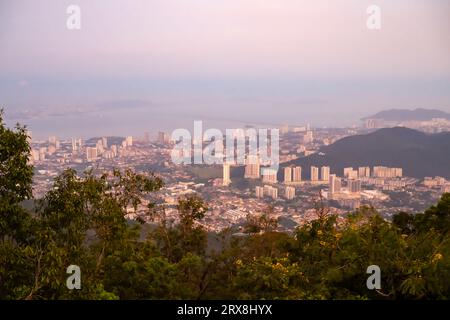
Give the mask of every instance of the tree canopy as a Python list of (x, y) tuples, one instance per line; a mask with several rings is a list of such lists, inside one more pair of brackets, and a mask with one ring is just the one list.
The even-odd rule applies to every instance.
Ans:
[[(67, 169), (54, 180), (53, 188), (41, 199), (35, 199), (35, 208), (27, 210), (20, 204), (27, 199), (32, 199), (32, 168), (28, 160), (30, 151), (25, 128), (18, 125), (13, 129), (6, 128), (0, 114), (0, 299), (450, 299), (450, 194), (444, 194), (438, 203), (422, 213), (414, 214), (402, 212), (395, 215), (391, 221), (384, 220), (374, 208), (364, 207), (341, 218), (331, 214), (324, 205), (317, 206), (317, 219), (299, 226), (293, 233), (279, 232), (270, 206), (258, 216), (249, 216), (243, 234), (236, 235), (232, 229), (216, 234), (209, 233), (202, 225), (202, 221), (209, 212), (207, 204), (197, 195), (181, 197), (175, 208), (178, 213), (177, 222), (166, 218), (166, 207), (150, 200), (143, 211), (144, 199), (149, 199), (163, 187), (163, 181), (155, 174), (116, 170), (98, 175), (91, 171), (80, 173)], [(69, 290), (66, 285), (68, 265), (79, 265), (82, 274), (81, 289)], [(374, 290), (367, 289), (367, 266), (378, 265), (381, 271), (381, 288)], [(139, 211), (141, 215), (130, 215)]]

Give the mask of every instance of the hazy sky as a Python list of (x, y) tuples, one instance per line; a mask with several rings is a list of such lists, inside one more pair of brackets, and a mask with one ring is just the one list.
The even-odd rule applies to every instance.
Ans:
[[(450, 111), (450, 1), (442, 0), (127, 0), (0, 0), (0, 103), (12, 117), (24, 110), (59, 111), (78, 109), (88, 112), (101, 104), (103, 112), (108, 112), (107, 102), (121, 100), (145, 100), (141, 106), (176, 114), (182, 112), (199, 116), (225, 118), (250, 117), (259, 112), (258, 120), (300, 123), (310, 116), (313, 121), (327, 123), (353, 121), (368, 113), (388, 108), (432, 107)], [(66, 28), (67, 8), (71, 3), (81, 7), (81, 30), (70, 31)], [(367, 6), (377, 4), (381, 9), (381, 30), (373, 31), (366, 28)], [(132, 109), (133, 103), (123, 107)]]

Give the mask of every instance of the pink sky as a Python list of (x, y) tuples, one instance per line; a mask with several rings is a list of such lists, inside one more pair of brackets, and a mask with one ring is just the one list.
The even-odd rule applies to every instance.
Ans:
[[(0, 93), (7, 104), (18, 108), (32, 104), (46, 105), (64, 100), (65, 104), (80, 103), (87, 99), (127, 98), (150, 99), (155, 95), (181, 95), (195, 97), (218, 92), (222, 97), (245, 92), (252, 96), (285, 95), (293, 99), (320, 99), (337, 108), (345, 107), (348, 113), (365, 108), (372, 110), (390, 107), (435, 107), (450, 111), (450, 1), (441, 0), (184, 0), (2, 0), (0, 4)], [(66, 30), (66, 7), (75, 3), (81, 7), (82, 28), (79, 32)], [(371, 3), (381, 7), (382, 29), (377, 31), (368, 30), (366, 9)]]

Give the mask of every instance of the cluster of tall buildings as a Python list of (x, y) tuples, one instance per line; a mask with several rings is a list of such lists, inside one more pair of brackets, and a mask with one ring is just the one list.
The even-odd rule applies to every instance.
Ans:
[(256, 197), (258, 198), (262, 198), (265, 196), (271, 197), (274, 200), (278, 198), (278, 188), (268, 185), (264, 185), (264, 187), (260, 186), (256, 186), (255, 189)]
[(170, 135), (164, 132), (158, 132), (157, 142), (161, 144), (166, 144), (170, 143), (171, 138)]
[(349, 179), (366, 178), (372, 177), (377, 178), (391, 178), (402, 177), (403, 173), (402, 168), (394, 168), (382, 166), (374, 166), (372, 172), (371, 168), (366, 166), (367, 167), (360, 167), (356, 170), (351, 167), (344, 168), (344, 177)]
[(358, 177), (361, 178), (369, 178), (371, 176), (371, 172), (370, 167), (359, 167), (358, 170)]
[[(127, 136), (122, 142), (121, 146), (115, 145), (108, 146), (108, 138), (103, 137), (93, 144), (91, 143), (85, 144), (82, 139), (74, 138), (68, 141), (63, 141), (62, 145), (56, 136), (49, 136), (47, 143), (31, 150), (31, 161), (42, 161), (46, 160), (46, 156), (51, 156), (58, 152), (62, 161), (71, 158), (74, 162), (80, 162), (84, 161), (79, 156), (85, 155), (85, 161), (90, 162), (96, 161), (100, 157), (111, 159), (118, 156), (120, 147), (125, 148), (133, 145), (133, 140), (132, 136)], [(73, 153), (68, 155), (67, 150), (69, 150)]]
[[(247, 157), (246, 161), (244, 177), (250, 179), (258, 179), (262, 178), (262, 182), (266, 185), (255, 187), (255, 193), (257, 198), (269, 197), (273, 199), (278, 199), (278, 187), (272, 186), (278, 182), (277, 176), (278, 170), (262, 167), (258, 156), (251, 155)], [(302, 177), (301, 167), (288, 167), (284, 169), (285, 175), (285, 182), (301, 182), (301, 175)], [(222, 176), (222, 185), (227, 186), (231, 183), (230, 172), (230, 164), (225, 163), (222, 167), (223, 171)], [(285, 194), (286, 199), (291, 200), (295, 198), (295, 187), (291, 186), (286, 186), (284, 196)]]
[[(315, 167), (317, 166), (310, 166), (310, 178), (311, 182), (322, 183), (328, 183), (329, 187), (329, 192), (331, 199), (335, 194), (337, 197), (344, 192), (349, 196), (359, 194), (362, 190), (362, 184), (361, 179), (374, 177), (379, 178), (393, 178), (402, 176), (402, 168), (393, 168), (378, 166), (373, 167), (373, 171), (369, 166), (358, 167), (356, 170), (352, 167), (344, 168), (343, 176), (346, 188), (343, 188), (343, 179), (335, 174), (331, 174), (329, 166)], [(267, 185), (255, 187), (255, 191), (258, 198), (262, 198), (267, 195), (275, 200), (278, 196), (278, 189), (273, 185), (277, 183), (277, 170), (272, 170), (268, 168), (262, 168), (258, 156), (249, 156), (246, 161), (244, 178), (257, 179), (262, 178), (262, 182)], [(286, 199), (292, 200), (295, 196), (295, 183), (302, 183), (302, 167), (296, 166), (294, 167), (286, 167), (283, 169), (284, 173), (285, 195)], [(230, 166), (224, 163), (223, 170), (223, 185), (226, 186), (231, 183), (230, 174)]]
[[(342, 184), (342, 179), (334, 174), (331, 174), (329, 178), (329, 198), (335, 198), (336, 195), (339, 194), (343, 191)], [(351, 178), (346, 180), (347, 182), (347, 192), (351, 194), (357, 195), (358, 194), (362, 191), (361, 184), (361, 180), (359, 179), (355, 179)]]
[(274, 184), (277, 183), (277, 170), (267, 169), (265, 168), (262, 173), (262, 177), (263, 177), (262, 181), (265, 183), (270, 183)]
[[(118, 156), (119, 148), (115, 145), (108, 146), (108, 142), (106, 136), (97, 141), (96, 146), (86, 147), (86, 161), (91, 162), (96, 161), (100, 156), (107, 159), (111, 159)], [(121, 148), (131, 147), (133, 144), (133, 140), (132, 136), (127, 136), (122, 142)]]
[(302, 180), (302, 168), (299, 166), (295, 167), (288, 167), (284, 168), (284, 183), (292, 183), (301, 182)]
[[(284, 168), (284, 183), (288, 184), (291, 183), (302, 182), (302, 169), (299, 165), (295, 167), (288, 167)], [(329, 181), (330, 171), (330, 167), (326, 166), (320, 167), (320, 177), (319, 174), (319, 168), (312, 165), (310, 169), (311, 171), (311, 182), (325, 181)]]
[[(46, 159), (46, 155), (52, 155), (56, 153), (60, 148), (60, 142), (57, 138), (56, 136), (50, 136), (48, 139), (47, 143), (47, 147), (42, 146), (37, 149), (32, 149), (31, 152), (31, 157), (33, 161), (43, 161)], [(29, 136), (31, 140), (31, 132)]]
[(393, 168), (381, 166), (375, 166), (373, 169), (373, 177), (380, 178), (389, 178), (402, 177), (403, 173), (402, 168)]
[(344, 168), (343, 174), (344, 178), (351, 179), (357, 179), (359, 175), (359, 171), (357, 170), (355, 170), (351, 167), (347, 167), (349, 168)]
[[(263, 187), (261, 186), (256, 186), (255, 189), (255, 193), (257, 198), (262, 198), (266, 196), (267, 196), (275, 200), (276, 199), (278, 198), (278, 188), (268, 185), (264, 185)], [(295, 198), (295, 196), (296, 192), (295, 187), (289, 186), (287, 186), (284, 191), (284, 195), (286, 199), (291, 200)]]

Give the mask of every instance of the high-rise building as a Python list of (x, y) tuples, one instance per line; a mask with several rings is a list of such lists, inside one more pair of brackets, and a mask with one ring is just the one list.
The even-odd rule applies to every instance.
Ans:
[(170, 137), (167, 133), (163, 132), (158, 132), (158, 143), (162, 144), (166, 144), (170, 142)]
[(361, 178), (369, 178), (370, 176), (370, 167), (359, 167), (358, 170), (358, 177)]
[(339, 193), (341, 190), (341, 179), (334, 174), (330, 174), (329, 179), (329, 191), (330, 195), (333, 195), (335, 193)]
[(285, 183), (289, 183), (292, 182), (292, 169), (291, 167), (288, 167), (284, 168), (284, 181)]
[(402, 168), (392, 168), (381, 166), (375, 166), (373, 169), (373, 176), (379, 178), (389, 178), (402, 177)]
[(126, 139), (126, 145), (131, 147), (133, 144), (133, 140), (132, 136), (127, 136)]
[(352, 167), (346, 167), (348, 168), (344, 168), (344, 177), (346, 178), (353, 179), (357, 179), (358, 177), (358, 171), (353, 169)]
[(39, 159), (40, 161), (44, 161), (46, 157), (47, 148), (43, 147), (39, 148)]
[(277, 183), (277, 170), (266, 168), (264, 168), (262, 174), (263, 172), (263, 182), (268, 183)]
[(349, 179), (347, 183), (348, 183), (348, 191), (352, 193), (357, 193), (361, 192), (361, 181), (358, 179)]
[(319, 168), (314, 166), (311, 166), (311, 181), (318, 181), (319, 179)]
[(330, 194), (334, 194), (335, 192), (335, 183), (336, 175), (334, 174), (330, 174), (329, 179), (329, 192)]
[(260, 178), (260, 161), (258, 156), (253, 155), (249, 155), (246, 160), (245, 173), (244, 177), (247, 178), (257, 179)]
[(72, 151), (74, 152), (78, 150), (77, 141), (77, 139), (73, 138), (71, 139)]
[(95, 147), (86, 147), (86, 153), (87, 161), (90, 162), (95, 161), (97, 158), (97, 148)]
[(98, 140), (96, 144), (97, 154), (100, 155), (104, 152), (104, 149), (102, 139)]
[(278, 198), (278, 189), (276, 187), (268, 186), (270, 185), (265, 185), (264, 188), (264, 195), (266, 195), (270, 197), (275, 200), (276, 199)]
[(56, 144), (56, 140), (57, 140), (56, 136), (50, 136), (48, 140), (48, 143), (51, 144), (55, 145)]
[(144, 141), (145, 143), (149, 143), (150, 141), (150, 136), (149, 132), (144, 132)]
[(329, 181), (330, 171), (330, 167), (328, 166), (325, 166), (321, 167), (321, 180), (324, 181)]
[(102, 145), (104, 149), (108, 149), (108, 146), (107, 137), (102, 137)]
[(286, 199), (290, 200), (294, 199), (295, 195), (295, 188), (293, 187), (288, 186), (287, 188), (286, 186), (285, 193)]
[(302, 168), (299, 166), (293, 168), (293, 182), (301, 182), (302, 180)]
[(230, 174), (230, 165), (228, 164), (223, 164), (223, 186), (227, 186), (231, 183)]
[(111, 151), (114, 158), (115, 157), (118, 155), (118, 150), (117, 145), (112, 145), (111, 147)]
[(313, 132), (311, 131), (307, 131), (303, 137), (303, 143), (308, 144), (308, 143), (312, 143), (314, 139), (313, 136)]
[(348, 176), (353, 169), (352, 167), (346, 167), (348, 168), (344, 168), (344, 172), (342, 173), (344, 173), (344, 177), (348, 177)]
[(255, 189), (256, 197), (259, 198), (263, 198), (264, 196), (264, 188), (260, 186), (256, 186)]
[(72, 151), (74, 152), (79, 151), (82, 146), (82, 140), (80, 139), (72, 138)]

